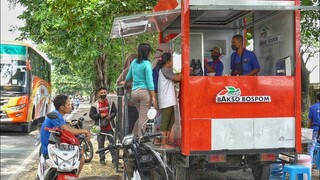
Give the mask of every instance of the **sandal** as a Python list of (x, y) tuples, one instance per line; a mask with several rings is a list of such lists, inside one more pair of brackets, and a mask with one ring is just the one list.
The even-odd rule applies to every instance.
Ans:
[(174, 142), (168, 140), (170, 139), (168, 137), (167, 144), (172, 145), (174, 145)]
[(161, 136), (161, 141), (164, 140), (165, 140), (165, 143), (163, 144), (161, 144), (160, 148), (173, 149), (176, 147), (169, 144), (168, 144), (167, 140), (168, 142), (168, 136)]
[(166, 145), (161, 145), (160, 148), (171, 149), (175, 149), (175, 146), (173, 146), (169, 144), (164, 144)]
[(156, 146), (160, 146), (161, 144), (161, 138), (159, 137), (155, 137), (153, 140), (153, 144)]

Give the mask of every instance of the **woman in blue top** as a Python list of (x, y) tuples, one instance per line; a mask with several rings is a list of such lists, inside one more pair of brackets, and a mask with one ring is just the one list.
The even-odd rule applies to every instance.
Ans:
[[(131, 97), (139, 113), (139, 117), (135, 124), (133, 129), (133, 133), (141, 136), (142, 134), (140, 130), (143, 124), (147, 119), (147, 112), (151, 107), (151, 102), (156, 109), (157, 107), (157, 101), (155, 93), (152, 72), (152, 67), (149, 57), (151, 50), (150, 44), (143, 43), (138, 46), (138, 58), (133, 60), (131, 64), (125, 81), (120, 84), (126, 84), (127, 81), (132, 81), (132, 93)], [(143, 127), (144, 130), (147, 127)]]

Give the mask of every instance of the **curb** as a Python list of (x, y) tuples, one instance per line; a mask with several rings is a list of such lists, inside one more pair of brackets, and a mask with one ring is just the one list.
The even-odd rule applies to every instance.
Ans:
[(17, 180), (21, 173), (22, 173), (29, 170), (29, 169), (24, 168), (27, 167), (29, 165), (35, 163), (32, 161), (36, 161), (37, 163), (38, 158), (35, 157), (39, 154), (38, 153), (40, 148), (40, 146), (36, 146), (38, 147), (27, 157), (17, 169), (9, 178), (8, 180)]

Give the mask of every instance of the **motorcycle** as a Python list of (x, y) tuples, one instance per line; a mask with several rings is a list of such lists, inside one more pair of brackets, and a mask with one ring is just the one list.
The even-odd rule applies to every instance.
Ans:
[[(75, 136), (79, 139), (80, 143), (80, 146), (84, 153), (85, 163), (90, 163), (93, 158), (93, 151), (94, 153), (92, 142), (86, 140), (86, 136), (82, 134), (77, 136)], [(72, 120), (69, 122), (67, 123), (72, 127), (78, 129), (83, 129), (83, 124), (84, 118), (87, 114), (88, 113), (84, 113), (80, 118)]]
[(48, 148), (48, 156), (47, 160), (42, 154), (40, 157), (40, 161), (38, 166), (37, 175), (37, 180), (42, 180), (63, 179), (76, 178), (79, 170), (80, 160), (80, 142), (74, 135), (69, 132), (59, 128), (46, 128), (44, 129), (50, 132)]
[[(104, 152), (110, 150), (111, 148), (118, 149), (120, 148), (123, 149), (124, 174), (124, 179), (129, 180), (133, 178), (136, 179), (145, 179), (164, 180), (168, 180), (167, 166), (162, 159), (161, 154), (155, 151), (145, 144), (151, 141), (152, 137), (156, 137), (161, 135), (161, 133), (151, 133), (151, 131), (145, 131), (141, 128), (142, 136), (140, 137), (134, 134), (130, 134), (124, 137), (121, 144), (116, 144), (97, 150), (96, 153)], [(148, 112), (148, 118), (142, 126), (143, 128), (150, 120), (154, 119), (157, 113), (155, 109), (151, 108)], [(90, 131), (93, 135), (102, 134), (99, 126), (93, 126)]]

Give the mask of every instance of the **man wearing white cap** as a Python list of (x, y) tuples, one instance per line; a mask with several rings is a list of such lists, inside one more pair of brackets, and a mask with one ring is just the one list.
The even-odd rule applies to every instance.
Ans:
[(209, 61), (205, 59), (205, 64), (204, 62), (205, 68), (205, 75), (210, 76), (222, 76), (223, 71), (224, 67), (222, 62), (220, 61), (220, 57), (222, 53), (222, 52), (221, 48), (217, 47), (214, 47), (214, 48), (209, 51), (211, 51), (211, 55), (212, 61), (209, 62)]

